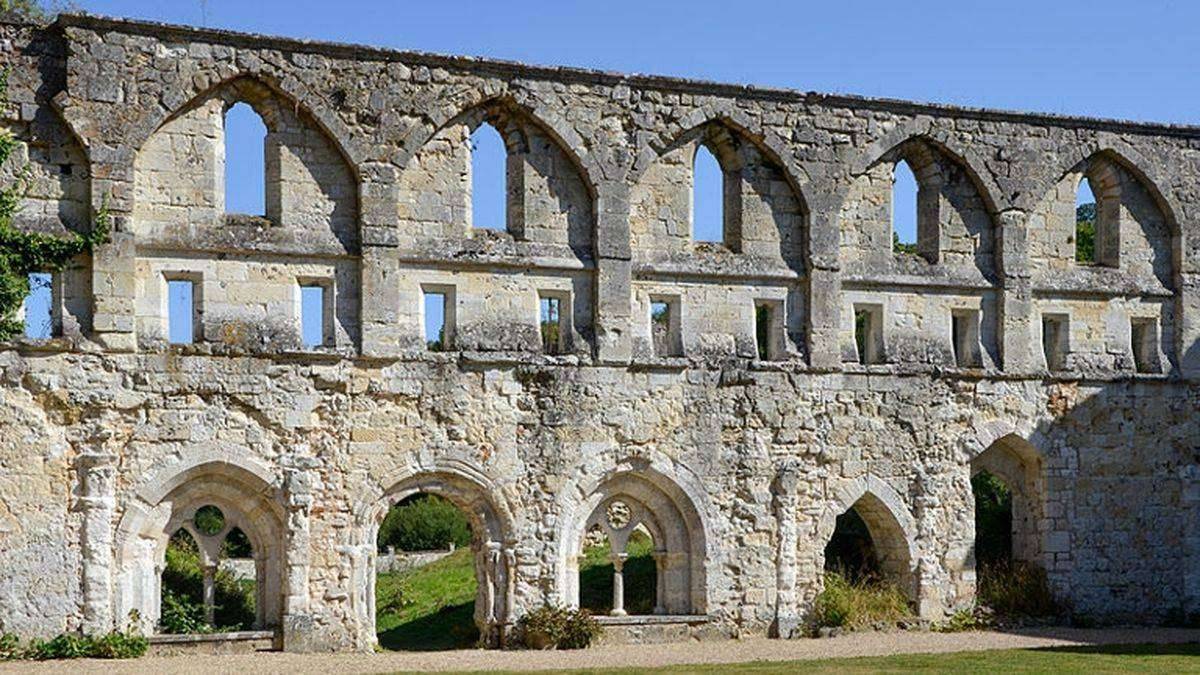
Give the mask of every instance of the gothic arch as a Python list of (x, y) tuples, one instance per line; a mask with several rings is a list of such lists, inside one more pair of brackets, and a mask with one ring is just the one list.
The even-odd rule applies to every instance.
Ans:
[[(558, 588), (565, 605), (578, 606), (578, 557), (582, 551), (584, 535), (590, 526), (599, 522), (609, 504), (620, 500), (633, 505), (633, 510), (650, 531), (655, 543), (660, 587), (657, 605), (665, 614), (694, 615), (707, 614), (710, 590), (708, 583), (716, 564), (715, 539), (696, 486), (687, 487), (644, 461), (633, 461), (612, 469), (584, 483), (576, 483), (559, 498), (560, 519)], [(614, 546), (625, 540), (619, 537)]]
[(515, 618), (517, 562), (513, 515), (501, 493), (477, 468), (462, 462), (438, 462), (426, 467), (406, 467), (391, 473), (380, 480), (371, 497), (362, 502), (356, 512), (356, 533), (363, 564), (355, 575), (351, 597), (352, 608), (357, 614), (367, 642), (375, 643), (377, 535), (380, 525), (391, 507), (408, 497), (419, 493), (437, 495), (451, 502), (463, 512), (471, 526), (477, 588), (474, 617), (484, 643), (495, 646), (502, 645)]
[(161, 578), (168, 539), (202, 506), (215, 505), (226, 517), (226, 531), (238, 526), (251, 541), (257, 568), (256, 598), (257, 624), (266, 627), (279, 626), (282, 619), (285, 577), (283, 573), (286, 520), (281, 491), (275, 478), (258, 462), (231, 458), (228, 453), (212, 449), (200, 449), (188, 460), (161, 470), (134, 490), (134, 499), (126, 506), (116, 531), (114, 615), (122, 623), (135, 609), (141, 621), (140, 629), (149, 634), (154, 633), (161, 610)]
[[(920, 599), (916, 566), (920, 557), (917, 541), (917, 527), (911, 512), (900, 495), (890, 485), (873, 475), (869, 474), (843, 484), (836, 489), (821, 515), (817, 527), (817, 550), (822, 551), (834, 533), (838, 516), (853, 508), (866, 524), (878, 556), (881, 570), (898, 583), (912, 601)], [(821, 553), (821, 563), (825, 562)]]
[(971, 478), (984, 471), (998, 477), (1011, 492), (1013, 513), (1012, 550), (1014, 559), (1026, 562), (1040, 562), (1041, 548), (1041, 527), (1045, 494), (1042, 457), (1040, 452), (1028, 441), (1013, 432), (992, 440), (982, 452), (972, 457), (969, 467)]

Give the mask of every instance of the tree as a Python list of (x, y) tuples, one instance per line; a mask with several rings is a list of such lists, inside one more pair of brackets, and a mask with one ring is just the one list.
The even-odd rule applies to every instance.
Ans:
[(1085, 203), (1076, 207), (1076, 260), (1080, 262), (1095, 263), (1096, 203)]
[(0, 13), (13, 14), (19, 17), (33, 21), (46, 22), (53, 20), (58, 13), (76, 9), (73, 3), (65, 0), (0, 0)]
[[(13, 221), (28, 190), (31, 170), (27, 164), (19, 171), (16, 179), (12, 184), (0, 187), (0, 340), (9, 340), (21, 334), (25, 326), (17, 317), (30, 289), (30, 273), (61, 271), (74, 256), (90, 251), (97, 245), (108, 241), (109, 229), (107, 209), (101, 208), (93, 228), (88, 233), (59, 236), (21, 231), (14, 226)], [(20, 143), (10, 129), (0, 129), (0, 165), (7, 161), (17, 149)], [(8, 70), (0, 73), (0, 101), (7, 101)], [(0, 0), (6, 7), (34, 5), (27, 0)]]

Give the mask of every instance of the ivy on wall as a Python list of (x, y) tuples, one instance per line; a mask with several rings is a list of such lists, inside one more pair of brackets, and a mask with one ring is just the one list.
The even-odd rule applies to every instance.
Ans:
[[(75, 256), (90, 252), (97, 246), (109, 241), (110, 225), (107, 209), (103, 207), (99, 210), (93, 227), (89, 232), (60, 236), (18, 230), (13, 223), (29, 188), (31, 172), (29, 165), (21, 167), (13, 184), (0, 186), (0, 340), (9, 340), (22, 334), (25, 327), (19, 316), (23, 303), (30, 291), (29, 274), (37, 272), (60, 272)], [(0, 166), (8, 161), (20, 145), (11, 129), (0, 129)], [(7, 101), (8, 70), (0, 72), (0, 101)]]

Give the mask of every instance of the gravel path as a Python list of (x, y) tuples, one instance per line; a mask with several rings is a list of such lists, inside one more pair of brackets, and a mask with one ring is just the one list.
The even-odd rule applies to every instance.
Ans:
[(987, 631), (951, 634), (902, 632), (886, 633), (863, 633), (828, 639), (770, 640), (760, 638), (734, 641), (630, 646), (609, 646), (570, 652), (540, 652), (467, 650), (429, 653), (401, 652), (367, 655), (261, 653), (249, 655), (160, 657), (121, 662), (101, 661), (0, 664), (0, 672), (45, 673), (53, 672), (94, 673), (195, 673), (200, 675), (270, 673), (335, 675), (341, 673), (370, 673), (423, 670), (482, 670), (499, 669), (524, 670), (617, 667), (651, 668), (672, 665), (774, 661), (916, 653), (938, 653), (979, 650), (1110, 644), (1200, 642), (1200, 630), (1135, 628), (1081, 629), (1056, 628), (1002, 632)]

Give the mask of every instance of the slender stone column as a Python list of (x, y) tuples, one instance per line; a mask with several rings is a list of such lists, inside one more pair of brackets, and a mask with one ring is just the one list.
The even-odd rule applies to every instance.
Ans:
[(787, 638), (794, 636), (799, 625), (799, 614), (797, 597), (798, 498), (799, 470), (792, 464), (788, 464), (781, 469), (776, 481), (775, 505), (779, 536), (777, 559), (776, 617), (773, 633), (776, 637)]
[[(309, 601), (310, 533), (310, 513), (312, 502), (311, 478), (308, 472), (300, 469), (290, 469), (285, 475), (284, 484), (287, 513), (287, 529), (283, 554), (284, 580), (282, 614), (283, 650), (288, 651), (312, 651), (313, 623), (308, 611)], [(367, 604), (373, 610), (373, 588)], [(367, 570), (367, 574), (373, 574), (373, 570)]]
[(84, 607), (84, 631), (93, 634), (103, 634), (114, 628), (114, 619), (125, 618), (112, 616), (113, 525), (115, 464), (118, 457), (105, 453), (87, 453), (77, 459), (81, 481), (79, 507), (83, 514), (81, 549), (82, 555)]
[(613, 589), (613, 607), (610, 614), (614, 616), (623, 616), (627, 614), (624, 608), (624, 597), (623, 566), (629, 554), (623, 552), (612, 555), (612, 561), (614, 566)]
[(205, 556), (203, 563), (203, 603), (206, 621), (209, 625), (213, 625), (215, 618), (215, 579), (217, 568), (216, 564)]
[(667, 613), (666, 604), (666, 571), (669, 559), (667, 550), (657, 550), (653, 553), (656, 569), (656, 601), (653, 613), (657, 615), (664, 615)]

